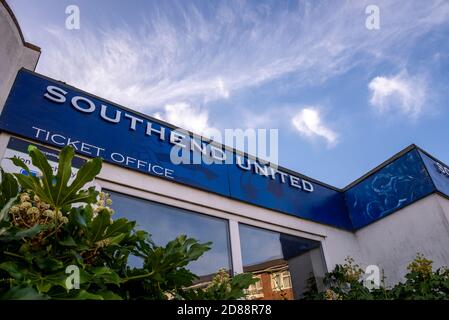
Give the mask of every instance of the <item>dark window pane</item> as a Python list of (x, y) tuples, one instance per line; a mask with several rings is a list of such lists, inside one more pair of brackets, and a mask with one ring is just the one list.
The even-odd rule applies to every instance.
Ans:
[(307, 288), (308, 279), (314, 277), (319, 284), (325, 272), (325, 265), (319, 242), (294, 236), (241, 224), (239, 224), (243, 265), (245, 272), (251, 272), (260, 278), (260, 286), (263, 288), (255, 294), (250, 294), (249, 298), (260, 299), (297, 299), (301, 298)]
[[(206, 276), (216, 273), (220, 268), (231, 269), (230, 249), (229, 240), (228, 224), (227, 220), (216, 218), (142, 199), (110, 191), (105, 191), (110, 194), (113, 202), (112, 207), (116, 212), (114, 217), (126, 217), (127, 219), (137, 221), (137, 228), (149, 232), (152, 236), (153, 241), (158, 245), (162, 246), (171, 240), (182, 234), (196, 239), (201, 242), (213, 241), (212, 249), (204, 254), (200, 259), (190, 264), (189, 269), (198, 276)], [(134, 256), (128, 263), (135, 266), (140, 263)]]

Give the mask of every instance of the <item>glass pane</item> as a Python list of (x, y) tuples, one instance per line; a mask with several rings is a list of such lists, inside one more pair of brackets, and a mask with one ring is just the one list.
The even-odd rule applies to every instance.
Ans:
[(312, 240), (263, 229), (243, 224), (239, 224), (243, 265), (245, 272), (251, 272), (261, 278), (261, 291), (259, 296), (250, 296), (250, 298), (271, 300), (276, 299), (300, 299), (308, 288), (308, 279), (313, 278), (320, 284), (325, 272), (325, 265), (319, 242)]
[[(149, 232), (152, 236), (153, 241), (158, 245), (163, 246), (180, 235), (183, 234), (196, 239), (201, 242), (213, 241), (212, 249), (205, 253), (199, 260), (195, 261), (188, 266), (191, 271), (202, 278), (201, 280), (207, 280), (222, 267), (231, 271), (230, 246), (227, 220), (216, 218), (142, 199), (110, 191), (105, 191), (110, 194), (113, 202), (112, 207), (116, 212), (114, 217), (124, 217), (130, 220), (137, 221), (137, 228)], [(142, 263), (139, 258), (133, 257), (129, 262), (130, 265), (136, 266)]]
[(283, 284), (284, 288), (291, 288), (291, 279), (290, 274), (288, 271), (284, 273), (283, 278)]

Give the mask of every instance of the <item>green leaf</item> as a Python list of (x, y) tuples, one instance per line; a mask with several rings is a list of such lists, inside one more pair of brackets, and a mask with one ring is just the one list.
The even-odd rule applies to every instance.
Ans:
[(13, 204), (16, 199), (15, 198), (11, 198), (3, 207), (0, 211), (0, 222), (9, 220), (8, 219), (8, 214), (7, 214), (9, 210)]
[(115, 293), (111, 291), (104, 291), (97, 293), (102, 296), (104, 300), (123, 300), (122, 297)]
[(91, 272), (94, 273), (95, 276), (98, 276), (111, 273), (111, 269), (107, 268), (109, 267), (96, 267), (91, 269)]
[(134, 227), (135, 226), (135, 222), (131, 222), (124, 218), (120, 218), (118, 219), (113, 221), (113, 222), (107, 229), (105, 234), (105, 238), (108, 238), (124, 233), (128, 234)]
[(68, 147), (63, 148), (59, 155), (59, 160), (57, 176), (56, 184), (53, 195), (55, 200), (58, 204), (64, 194), (64, 190), (67, 188), (67, 184), (70, 178), (72, 172), (71, 167), (71, 163), (74, 156), (74, 148)]
[(104, 300), (104, 299), (101, 295), (97, 294), (95, 294), (88, 292), (85, 290), (80, 290), (80, 292), (75, 297), (75, 299), (84, 300)]
[(106, 228), (110, 225), (110, 215), (106, 210), (99, 212), (97, 216), (93, 220), (90, 232), (91, 236), (90, 240), (93, 242), (96, 242), (105, 238), (105, 236), (104, 238)]
[(88, 207), (82, 208), (74, 208), (70, 211), (69, 218), (71, 222), (75, 223), (75, 224), (83, 229), (87, 228), (86, 213), (87, 210), (91, 210), (89, 206)]
[(89, 190), (82, 190), (80, 191), (72, 197), (65, 200), (64, 205), (67, 205), (75, 203), (94, 203), (96, 200), (98, 193), (93, 186), (87, 189)]
[(46, 293), (51, 289), (53, 285), (51, 283), (44, 280), (41, 280), (36, 283), (37, 288), (40, 294), (41, 293)]
[[(30, 175), (26, 176), (22, 174), (19, 174), (15, 173), (14, 175), (19, 182), (21, 186), (24, 190), (33, 190), (40, 195), (41, 198), (44, 199), (44, 197), (42, 197), (42, 191), (40, 187), (35, 185), (35, 184), (31, 176)], [(36, 190), (39, 190), (39, 192), (36, 192)]]
[(36, 146), (30, 145), (28, 149), (29, 154), (32, 159), (32, 164), (41, 170), (42, 176), (41, 180), (42, 182), (43, 189), (47, 197), (50, 201), (50, 203), (54, 203), (52, 192), (53, 186), (53, 172), (51, 167), (48, 161), (45, 156)]
[(1, 295), (1, 299), (8, 300), (41, 300), (48, 299), (48, 297), (44, 295), (40, 294), (34, 289), (31, 287), (19, 286), (17, 286), (12, 288), (8, 291), (2, 296)]
[(59, 240), (59, 244), (61, 244), (63, 246), (72, 247), (76, 247), (77, 245), (77, 244), (73, 238), (74, 237), (68, 236), (66, 236), (65, 239), (61, 240)]
[(14, 164), (24, 169), (28, 175), (14, 174), (22, 187), (27, 190), (31, 190), (44, 201), (50, 204), (53, 208), (57, 208), (65, 211), (70, 209), (70, 205), (74, 203), (94, 203), (98, 194), (94, 187), (83, 191), (85, 184), (93, 180), (100, 171), (102, 164), (101, 158), (97, 158), (89, 160), (81, 167), (72, 183), (68, 185), (71, 174), (71, 164), (74, 154), (74, 149), (70, 146), (64, 147), (60, 153), (59, 159), (58, 170), (55, 176), (49, 163), (44, 154), (36, 146), (29, 146), (28, 150), (33, 163), (42, 173), (42, 177), (38, 177), (32, 176), (28, 167), (20, 159), (16, 158), (11, 159)]
[(36, 262), (39, 268), (44, 271), (54, 271), (63, 268), (64, 264), (61, 261), (51, 257), (42, 257), (44, 258), (40, 258), (36, 259)]
[[(102, 162), (101, 158), (95, 158), (86, 162), (79, 170), (74, 180), (71, 184), (65, 191), (60, 202), (65, 203), (69, 201), (73, 202), (73, 198), (81, 197), (77, 193), (85, 184), (91, 181), (98, 175), (100, 171), (102, 166)], [(81, 203), (85, 196), (76, 201)], [(90, 200), (90, 198), (87, 199)]]
[(44, 231), (50, 228), (52, 226), (50, 225), (43, 225), (37, 224), (32, 227), (27, 229), (25, 229), (21, 230), (16, 233), (14, 237), (16, 239), (20, 239), (32, 237), (36, 235), (42, 231)]
[(98, 268), (94, 268), (91, 270), (95, 276), (93, 280), (96, 282), (99, 282), (105, 284), (110, 283), (114, 284), (119, 285), (121, 281), (121, 279), (117, 273), (113, 270), (107, 267), (96, 267)]
[(106, 239), (110, 240), (110, 243), (113, 244), (118, 244), (128, 235), (124, 233), (117, 235), (113, 237), (107, 238)]
[(68, 274), (65, 273), (65, 270), (52, 274), (44, 277), (44, 281), (52, 286), (56, 286), (60, 287), (64, 289), (68, 289), (66, 287), (66, 282)]
[(15, 165), (22, 168), (23, 169), (27, 172), (28, 176), (31, 176), (31, 173), (27, 165), (19, 158), (15, 156), (16, 157), (10, 158), (9, 158), (13, 163)]
[(8, 173), (5, 173), (0, 167), (1, 177), (1, 183), (0, 187), (1, 195), (1, 203), (0, 203), (2, 206), (6, 204), (10, 199), (15, 198), (17, 197), (18, 191), (18, 185), (17, 181), (12, 174)]
[(11, 277), (12, 277), (19, 280), (22, 279), (24, 275), (22, 271), (16, 263), (12, 261), (8, 261), (0, 264), (0, 269), (1, 269), (9, 273)]

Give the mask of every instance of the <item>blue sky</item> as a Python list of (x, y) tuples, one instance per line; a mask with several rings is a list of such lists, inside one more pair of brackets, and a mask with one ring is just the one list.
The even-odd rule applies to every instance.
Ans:
[[(114, 1), (8, 0), (23, 30), (26, 40), (41, 47), (43, 51), (36, 71), (113, 101), (186, 128), (198, 131), (207, 128), (279, 128), (279, 164), (338, 187), (345, 186), (411, 143), (415, 143), (445, 162), (449, 163), (449, 71), (449, 1), (428, 0), (385, 1)], [(365, 7), (372, 3), (380, 8), (380, 30), (368, 30), (365, 26)], [(80, 8), (80, 30), (65, 29), (66, 7), (72, 3)]]

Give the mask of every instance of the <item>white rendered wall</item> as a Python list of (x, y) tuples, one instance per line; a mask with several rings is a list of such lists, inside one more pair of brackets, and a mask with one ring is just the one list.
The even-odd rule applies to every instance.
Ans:
[(32, 45), (24, 43), (21, 37), (20, 31), (15, 23), (13, 18), (8, 11), (2, 2), (0, 2), (0, 84), (0, 112), (1, 112), (17, 73), (20, 68), (24, 67), (30, 70), (34, 70), (40, 55), (40, 50), (36, 47)]
[(357, 231), (356, 236), (362, 252), (362, 260), (360, 260), (364, 266), (372, 264), (377, 265), (384, 270), (386, 278), (386, 285), (392, 285), (402, 280), (407, 271), (406, 267), (415, 257), (418, 252), (422, 253), (425, 257), (434, 261), (434, 267), (449, 266), (449, 200), (437, 194), (432, 194), (364, 228)]

